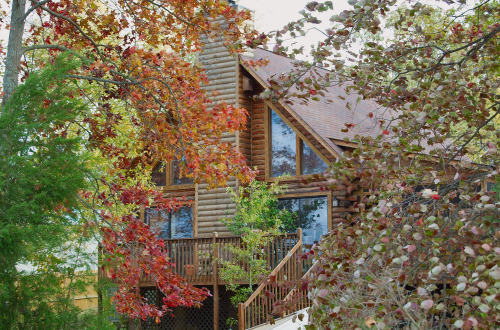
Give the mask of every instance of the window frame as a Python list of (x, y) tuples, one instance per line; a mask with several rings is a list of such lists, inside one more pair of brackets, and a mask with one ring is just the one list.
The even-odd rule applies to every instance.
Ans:
[(294, 131), (296, 138), (296, 152), (295, 156), (296, 168), (295, 174), (290, 176), (285, 179), (281, 179), (284, 181), (293, 181), (302, 178), (312, 177), (318, 174), (302, 174), (303, 162), (302, 144), (304, 143), (319, 157), (325, 162), (328, 167), (332, 163), (301, 133), (276, 107), (266, 102), (265, 119), (265, 144), (266, 148), (265, 157), (265, 181), (275, 181), (276, 177), (272, 176), (272, 134), (271, 111), (274, 111), (281, 119), (288, 126)]
[[(173, 184), (173, 160), (172, 162), (166, 163), (164, 162), (165, 166), (165, 170), (164, 175), (166, 175), (166, 185), (164, 186), (154, 186), (165, 191), (178, 190), (182, 190), (193, 189), (195, 188), (195, 184), (194, 182), (189, 184)], [(162, 161), (154, 161), (153, 164), (151, 172), (158, 164)]]

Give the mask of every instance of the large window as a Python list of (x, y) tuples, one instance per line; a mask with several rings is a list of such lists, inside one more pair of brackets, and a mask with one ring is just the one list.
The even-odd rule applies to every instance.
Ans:
[(151, 208), (145, 209), (144, 216), (145, 222), (149, 225), (152, 230), (160, 229), (160, 237), (165, 239), (189, 238), (193, 237), (193, 221), (192, 208), (189, 206), (185, 206), (175, 210), (169, 211), (166, 209), (161, 209)]
[(270, 150), (271, 148), (270, 159), (271, 177), (275, 177), (287, 174), (293, 176), (321, 173), (327, 170), (328, 166), (302, 139), (298, 137), (296, 133), (289, 127), (277, 113), (270, 109)]
[(277, 206), (281, 209), (285, 209), (291, 212), (295, 215), (294, 219), (294, 223), (288, 224), (286, 230), (291, 231), (301, 228), (303, 229), (303, 244), (307, 246), (312, 246), (315, 242), (319, 242), (320, 238), (328, 232), (328, 219), (327, 196), (320, 196), (318, 197), (308, 197), (296, 198), (280, 199)]
[(158, 162), (155, 166), (152, 171), (152, 181), (156, 186), (161, 187), (179, 185), (189, 185), (194, 183), (193, 179), (181, 175), (180, 165), (181, 161), (175, 160), (171, 163), (171, 167), (162, 162)]

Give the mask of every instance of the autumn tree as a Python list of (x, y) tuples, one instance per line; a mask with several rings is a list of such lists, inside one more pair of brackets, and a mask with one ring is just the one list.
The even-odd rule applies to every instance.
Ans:
[[(57, 207), (58, 212), (72, 212), (76, 209), (83, 210), (75, 220), (100, 237), (108, 265), (113, 265), (109, 272), (118, 285), (114, 300), (117, 310), (133, 318), (160, 317), (173, 307), (199, 305), (209, 293), (188, 285), (178, 275), (173, 274), (161, 239), (136, 217), (136, 210), (154, 204), (161, 209), (179, 207), (179, 201), (164, 198), (148, 181), (152, 160), (170, 162), (182, 156), (181, 171), (198, 182), (204, 180), (210, 184), (224, 184), (226, 178), (233, 176), (246, 180), (252, 176), (252, 171), (246, 167), (243, 157), (231, 144), (221, 141), (222, 134), (240, 129), (245, 122), (245, 111), (223, 103), (218, 104), (208, 111), (210, 96), (202, 87), (208, 82), (203, 69), (188, 61), (202, 46), (201, 37), (221, 38), (230, 52), (236, 53), (242, 49), (240, 39), (253, 33), (244, 29), (243, 22), (250, 17), (247, 11), (238, 11), (225, 1), (203, 0), (77, 1), (39, 1), (11, 0), (10, 5), (10, 32), (6, 52), (3, 82), (2, 116), (22, 116), (27, 107), (11, 105), (17, 85), (49, 63), (56, 63), (63, 52), (69, 60), (79, 59), (78, 67), (69, 67), (62, 78), (47, 87), (48, 92), (62, 85), (68, 86), (65, 96), (68, 100), (80, 100), (88, 110), (65, 108), (71, 115), (59, 124), (44, 125), (39, 138), (45, 140), (79, 137), (86, 141), (82, 145), (89, 158), (86, 164), (87, 172), (81, 171), (81, 181), (69, 198), (47, 208)], [(149, 275), (165, 295), (163, 307), (154, 306), (141, 298), (138, 288), (139, 279), (143, 273)], [(54, 102), (47, 96), (31, 115), (36, 120), (45, 120), (44, 111)], [(2, 138), (0, 153), (1, 158), (13, 156), (6, 140)], [(37, 191), (50, 193), (51, 184), (40, 184)], [(2, 225), (17, 228), (20, 224), (12, 223), (2, 215)], [(6, 27), (6, 13), (2, 12), (0, 22)], [(21, 260), (14, 257), (9, 262), (14, 265)], [(31, 244), (27, 236), (22, 244)], [(25, 169), (17, 168), (20, 174)]]
[[(363, 199), (354, 205), (362, 210), (359, 214), (353, 215), (323, 238), (313, 254), (318, 262), (313, 275), (301, 283), (300, 290), (307, 290), (313, 303), (309, 312), (311, 327), (328, 329), (373, 327), (380, 328), (498, 328), (500, 270), (498, 172), (500, 62), (500, 7), (497, 1), (446, 1), (433, 3), (360, 0), (349, 0), (349, 10), (334, 13), (334, 2), (310, 2), (301, 13), (302, 17), (274, 34), (276, 42), (275, 52), (294, 57), (306, 53), (304, 49), (287, 46), (283, 40), (304, 34), (312, 28), (323, 32), (324, 38), (307, 53), (309, 60), (297, 63), (293, 71), (276, 76), (262, 96), (287, 102), (308, 102), (313, 107), (315, 100), (325, 99), (330, 86), (342, 86), (350, 96), (345, 98), (345, 111), (360, 111), (366, 101), (378, 105), (378, 111), (368, 113), (358, 122), (345, 123), (344, 132), (353, 132), (352, 145), (337, 162), (332, 164), (328, 177), (332, 185), (348, 183), (363, 192)], [(294, 302), (286, 301), (278, 307), (287, 308)], [(325, 17), (329, 20), (328, 24), (320, 22)], [(371, 33), (378, 38), (365, 37)]]

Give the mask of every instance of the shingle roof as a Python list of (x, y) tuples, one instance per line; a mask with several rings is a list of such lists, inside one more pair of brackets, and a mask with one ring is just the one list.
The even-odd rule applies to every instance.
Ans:
[[(381, 109), (374, 101), (368, 100), (362, 100), (357, 103), (357, 95), (347, 95), (345, 91), (346, 84), (341, 86), (333, 86), (328, 88), (325, 97), (320, 97), (320, 101), (314, 101), (310, 100), (307, 104), (300, 100), (291, 98), (293, 104), (280, 103), (303, 120), (309, 127), (313, 131), (329, 146), (338, 154), (342, 154), (342, 149), (334, 143), (334, 140), (343, 140), (347, 138), (353, 139), (356, 134), (363, 135), (376, 136), (381, 133), (380, 124), (379, 120), (388, 117), (387, 110)], [(293, 64), (293, 60), (262, 49), (255, 49), (253, 58), (242, 56), (243, 61), (251, 60), (266, 59), (270, 62), (265, 66), (247, 69), (253, 74), (257, 76), (269, 86), (268, 82), (273, 76), (288, 72), (294, 68)], [(346, 133), (340, 131), (344, 128), (346, 123), (351, 123), (357, 125)], [(352, 109), (348, 109), (346, 105), (347, 102), (351, 103)], [(326, 73), (330, 72), (324, 69), (318, 69)], [(373, 118), (369, 118), (369, 113), (373, 113)], [(340, 99), (338, 96), (344, 96), (345, 100)]]

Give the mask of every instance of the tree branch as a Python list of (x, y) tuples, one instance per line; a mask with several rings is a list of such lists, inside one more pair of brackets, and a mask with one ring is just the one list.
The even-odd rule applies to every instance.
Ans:
[(36, 4), (35, 5), (29, 8), (23, 16), (22, 19), (25, 20), (31, 13), (32, 12), (38, 8), (39, 8), (45, 4), (53, 0), (44, 0), (40, 2), (36, 2), (32, 1)]

